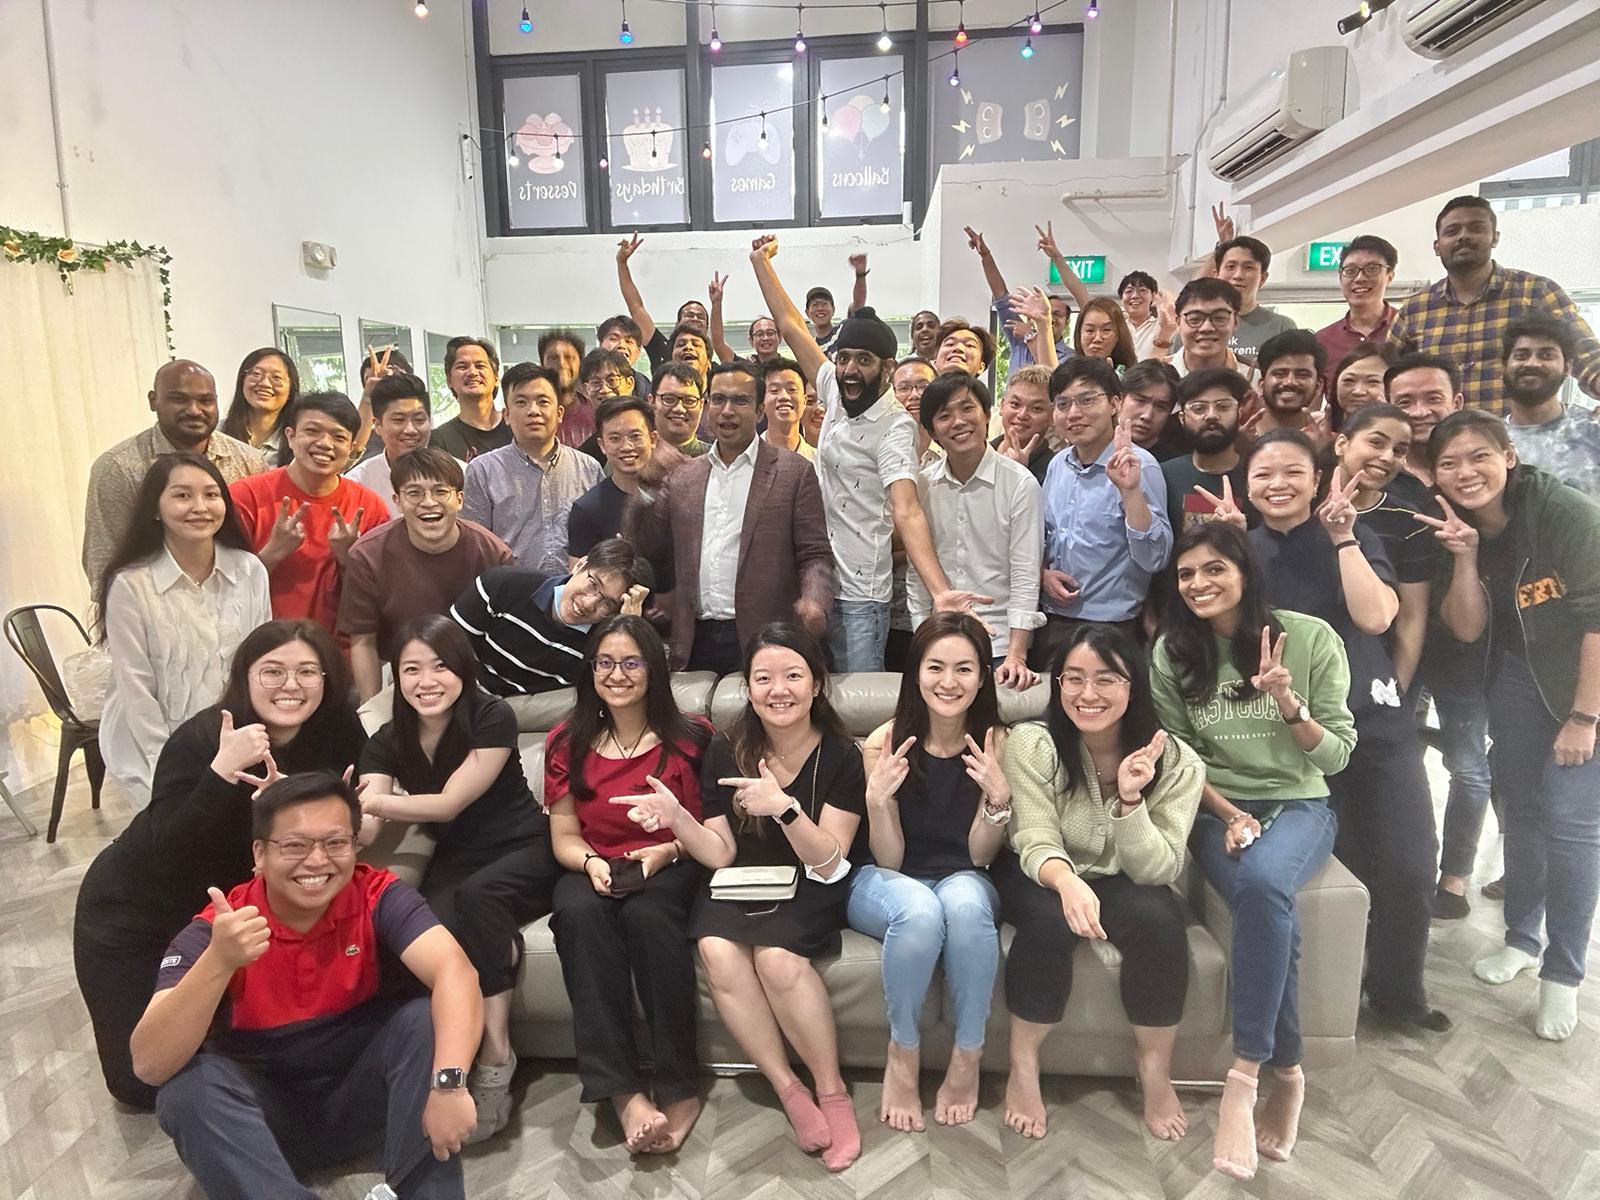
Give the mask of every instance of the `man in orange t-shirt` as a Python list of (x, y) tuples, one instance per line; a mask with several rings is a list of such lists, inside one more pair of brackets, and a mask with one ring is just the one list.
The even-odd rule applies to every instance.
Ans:
[(360, 420), (356, 407), (340, 393), (310, 393), (299, 398), (285, 422), (284, 438), (294, 457), (289, 465), (238, 480), (229, 487), (243, 533), (268, 570), (273, 614), (279, 618), (311, 618), (332, 632), (336, 627), (343, 563), (356, 538), (388, 520), (387, 504), (374, 492), (342, 476)]

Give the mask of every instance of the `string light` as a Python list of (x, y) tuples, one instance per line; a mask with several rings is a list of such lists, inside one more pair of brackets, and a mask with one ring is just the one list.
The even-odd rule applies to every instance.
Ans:
[(621, 22), (618, 39), (623, 46), (632, 45), (633, 37), (626, 15), (626, 5), (625, 0), (621, 0)]
[(1099, 13), (1099, 0), (1088, 0), (1088, 5), (1085, 14), (1086, 19), (1092, 20), (1098, 17)]
[(953, 67), (952, 71), (948, 78), (949, 85), (953, 87), (959, 87), (961, 83), (959, 72), (959, 56), (958, 51), (952, 51)]
[(1027, 59), (1031, 59), (1034, 55), (1035, 51), (1033, 45), (1031, 35), (1025, 41), (1020, 53), (1022, 58)]
[(879, 6), (881, 11), (882, 31), (876, 45), (881, 52), (889, 52), (893, 47), (893, 42), (887, 25), (887, 4), (881, 0)]
[(967, 45), (970, 39), (964, 24), (964, 0), (959, 0), (959, 7), (958, 26), (953, 39), (953, 44), (958, 49)]
[(524, 34), (532, 34), (534, 27), (527, 5), (525, 4), (522, 9), (519, 25), (519, 30)]
[(1042, 15), (1037, 7), (1029, 23), (1029, 34), (1036, 35), (1043, 33), (1043, 26)]
[(761, 121), (761, 127), (758, 139), (758, 147), (763, 150), (767, 149), (768, 143), (768, 137), (766, 125), (766, 114), (763, 110), (760, 115)]
[(563, 165), (563, 156), (561, 151), (559, 137), (557, 137), (553, 160), (558, 169)]
[(609, 161), (607, 157), (602, 156), (599, 160), (598, 165), (599, 169), (603, 171), (608, 170), (609, 165)]
[(891, 104), (889, 88), (889, 78), (886, 74), (884, 77), (884, 95), (880, 107), (881, 112), (888, 114), (891, 110)]
[(654, 160), (658, 159), (657, 142), (657, 135), (655, 130), (651, 131), (651, 159)]
[(712, 149), (710, 141), (708, 139), (703, 145), (701, 153), (703, 159), (708, 160), (712, 159)]
[(710, 4), (711, 30), (708, 48), (711, 53), (719, 53), (724, 46), (718, 32), (716, 18), (716, 5), (714, 1)]
[(414, 13), (420, 19), (426, 18), (429, 14), (426, 0), (416, 0), (414, 7)]
[(803, 4), (797, 4), (797, 30), (793, 44), (794, 51), (797, 55), (805, 53), (807, 46), (803, 30)]
[(821, 114), (821, 119), (820, 123), (823, 130), (828, 130), (827, 96), (824, 92), (821, 97), (821, 102), (820, 106)]

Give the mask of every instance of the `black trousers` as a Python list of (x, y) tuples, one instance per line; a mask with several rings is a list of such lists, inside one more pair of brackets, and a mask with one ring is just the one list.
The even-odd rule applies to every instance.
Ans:
[[(1189, 964), (1185, 913), (1170, 887), (1137, 884), (1122, 873), (1087, 881), (1101, 902), (1099, 920), (1111, 944), (1121, 953), (1120, 994), (1125, 1012), (1133, 1026), (1171, 1027), (1181, 1020), (1188, 981)], [(1056, 1024), (1063, 1018), (1072, 986), (1074, 952), (1081, 939), (1067, 926), (1059, 895), (1026, 877), (1015, 854), (1004, 850), (989, 870), (1002, 901), (1003, 919), (1017, 930), (1006, 959), (1005, 991), (1008, 1011), (1017, 1018), (1040, 1024)]]
[(697, 620), (686, 669), (693, 671), (708, 670), (720, 675), (741, 674), (743, 665), (743, 653), (738, 636), (736, 620)]
[(1414, 723), (1406, 710), (1382, 708), (1357, 718), (1358, 742), (1344, 771), (1328, 778), (1330, 803), (1339, 821), (1334, 854), (1368, 889), (1371, 899), (1367, 941), (1367, 991), (1373, 1007), (1398, 1016), (1417, 1016), (1428, 1010), (1423, 976), (1437, 875), (1438, 847), (1430, 791)]
[[(643, 889), (621, 899), (600, 895), (585, 874), (565, 872), (555, 886), (552, 928), (571, 1006), (583, 1103), (647, 1090), (659, 1106), (695, 1095), (697, 1088), (696, 1010), (697, 996), (694, 950), (688, 935), (689, 912), (704, 876), (697, 864), (685, 860), (647, 878)], [(644, 1011), (654, 1069), (652, 1087), (645, 1089), (634, 1031), (634, 988)]]
[(483, 996), (495, 996), (513, 987), (521, 957), (521, 928), (549, 912), (554, 884), (558, 871), (546, 834), (492, 856), (453, 856), (431, 860), (419, 889), (442, 924), (454, 936), (477, 971)]

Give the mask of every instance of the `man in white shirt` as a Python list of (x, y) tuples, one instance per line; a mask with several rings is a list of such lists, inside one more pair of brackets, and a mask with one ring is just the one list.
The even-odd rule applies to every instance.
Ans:
[(1134, 339), (1136, 359), (1142, 361), (1165, 353), (1176, 332), (1176, 318), (1170, 303), (1170, 296), (1160, 292), (1158, 282), (1147, 272), (1136, 270), (1126, 275), (1118, 286), (1117, 292)]
[[(919, 419), (945, 453), (921, 470), (917, 488), (935, 546), (952, 585), (994, 597), (972, 610), (990, 629), (997, 684), (1024, 691), (1038, 680), (1026, 663), (1033, 630), (1045, 621), (1038, 604), (1043, 550), (1042, 488), (1027, 467), (997, 452), (985, 442), (993, 400), (985, 383), (975, 377), (946, 374), (929, 384), (921, 399)], [(931, 614), (931, 597), (914, 572), (908, 578), (908, 598), (914, 626)]]
[(1236, 370), (1253, 383), (1256, 374), (1254, 367), (1243, 364), (1228, 346), (1238, 324), (1241, 298), (1237, 289), (1225, 281), (1207, 276), (1203, 276), (1187, 283), (1176, 298), (1175, 309), (1178, 319), (1179, 348), (1171, 362), (1181, 378), (1192, 371), (1215, 367), (1227, 367)]
[(365, 459), (346, 472), (346, 477), (368, 488), (382, 498), (391, 517), (399, 517), (391, 483), (391, 467), (400, 455), (429, 445), (432, 425), (427, 385), (415, 375), (402, 373), (385, 376), (374, 385), (371, 398), (374, 429), (383, 447), (383, 452)]

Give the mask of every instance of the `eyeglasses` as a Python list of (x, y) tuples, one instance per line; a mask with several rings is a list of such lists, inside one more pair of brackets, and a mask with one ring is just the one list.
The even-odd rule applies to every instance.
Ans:
[[(271, 691), (284, 687), (289, 682), (290, 674), (286, 669), (276, 666), (265, 666), (256, 671), (254, 677), (257, 683)], [(300, 667), (293, 672), (293, 677), (300, 687), (309, 690), (321, 687), (327, 672), (311, 667)]]
[(1384, 263), (1371, 263), (1361, 265), (1351, 264), (1340, 267), (1338, 273), (1341, 279), (1353, 280), (1359, 277), (1370, 279), (1376, 279), (1382, 276), (1388, 268)]
[(645, 433), (636, 430), (628, 433), (618, 433), (608, 432), (601, 437), (601, 442), (603, 446), (614, 448), (630, 447), (635, 448), (642, 447), (647, 444), (648, 439)]
[(279, 839), (267, 838), (263, 840), (275, 846), (284, 859), (293, 862), (301, 861), (308, 857), (314, 847), (321, 846), (327, 856), (334, 859), (343, 858), (354, 853), (355, 839), (346, 833), (319, 838), (295, 838)]
[(611, 373), (594, 376), (590, 382), (619, 391), (627, 378), (619, 374)]
[(585, 569), (585, 581), (582, 587), (583, 593), (592, 598), (595, 611), (602, 615), (615, 615), (621, 612), (623, 601), (621, 597), (613, 597), (605, 593), (602, 583), (592, 570)]
[(919, 379), (914, 381), (898, 382), (893, 385), (893, 392), (897, 397), (914, 396), (919, 396), (924, 393), (928, 385), (929, 381)]
[(1074, 407), (1081, 409), (1087, 409), (1093, 407), (1100, 399), (1109, 399), (1109, 394), (1105, 392), (1095, 392), (1072, 396), (1064, 395), (1056, 398), (1053, 403), (1056, 410), (1063, 413)]
[(1232, 308), (1215, 310), (1207, 312), (1198, 312), (1191, 310), (1184, 312), (1181, 318), (1185, 326), (1193, 330), (1197, 330), (1208, 324), (1217, 329), (1223, 329), (1236, 315)]
[(1063, 672), (1060, 683), (1061, 689), (1068, 692), (1082, 692), (1091, 678), (1097, 691), (1110, 691), (1130, 687), (1132, 682), (1127, 678), (1112, 671), (1095, 672), (1091, 677), (1076, 671)]
[(630, 656), (622, 658), (615, 658), (604, 654), (591, 660), (591, 668), (597, 676), (606, 676), (619, 667), (628, 675), (633, 676), (645, 671), (647, 667), (645, 660), (637, 656)]
[(666, 409), (679, 408), (687, 411), (702, 403), (701, 397), (688, 393), (676, 393), (668, 394), (657, 392), (654, 400), (658, 406)]
[(741, 394), (714, 393), (709, 396), (709, 404), (713, 407), (732, 407), (740, 409), (748, 409), (753, 408), (756, 402), (754, 397)]
[(431, 488), (409, 485), (401, 489), (399, 493), (400, 499), (407, 504), (419, 504), (430, 498), (440, 503), (446, 503), (459, 494), (456, 488), (441, 484)]
[(267, 383), (276, 386), (285, 386), (289, 383), (287, 376), (281, 373), (264, 371), (256, 368), (245, 375), (245, 382), (250, 384)]
[(1226, 416), (1235, 413), (1240, 407), (1239, 402), (1230, 399), (1214, 401), (1198, 400), (1191, 400), (1184, 405), (1184, 410), (1187, 414), (1198, 417), (1214, 414), (1220, 416)]

